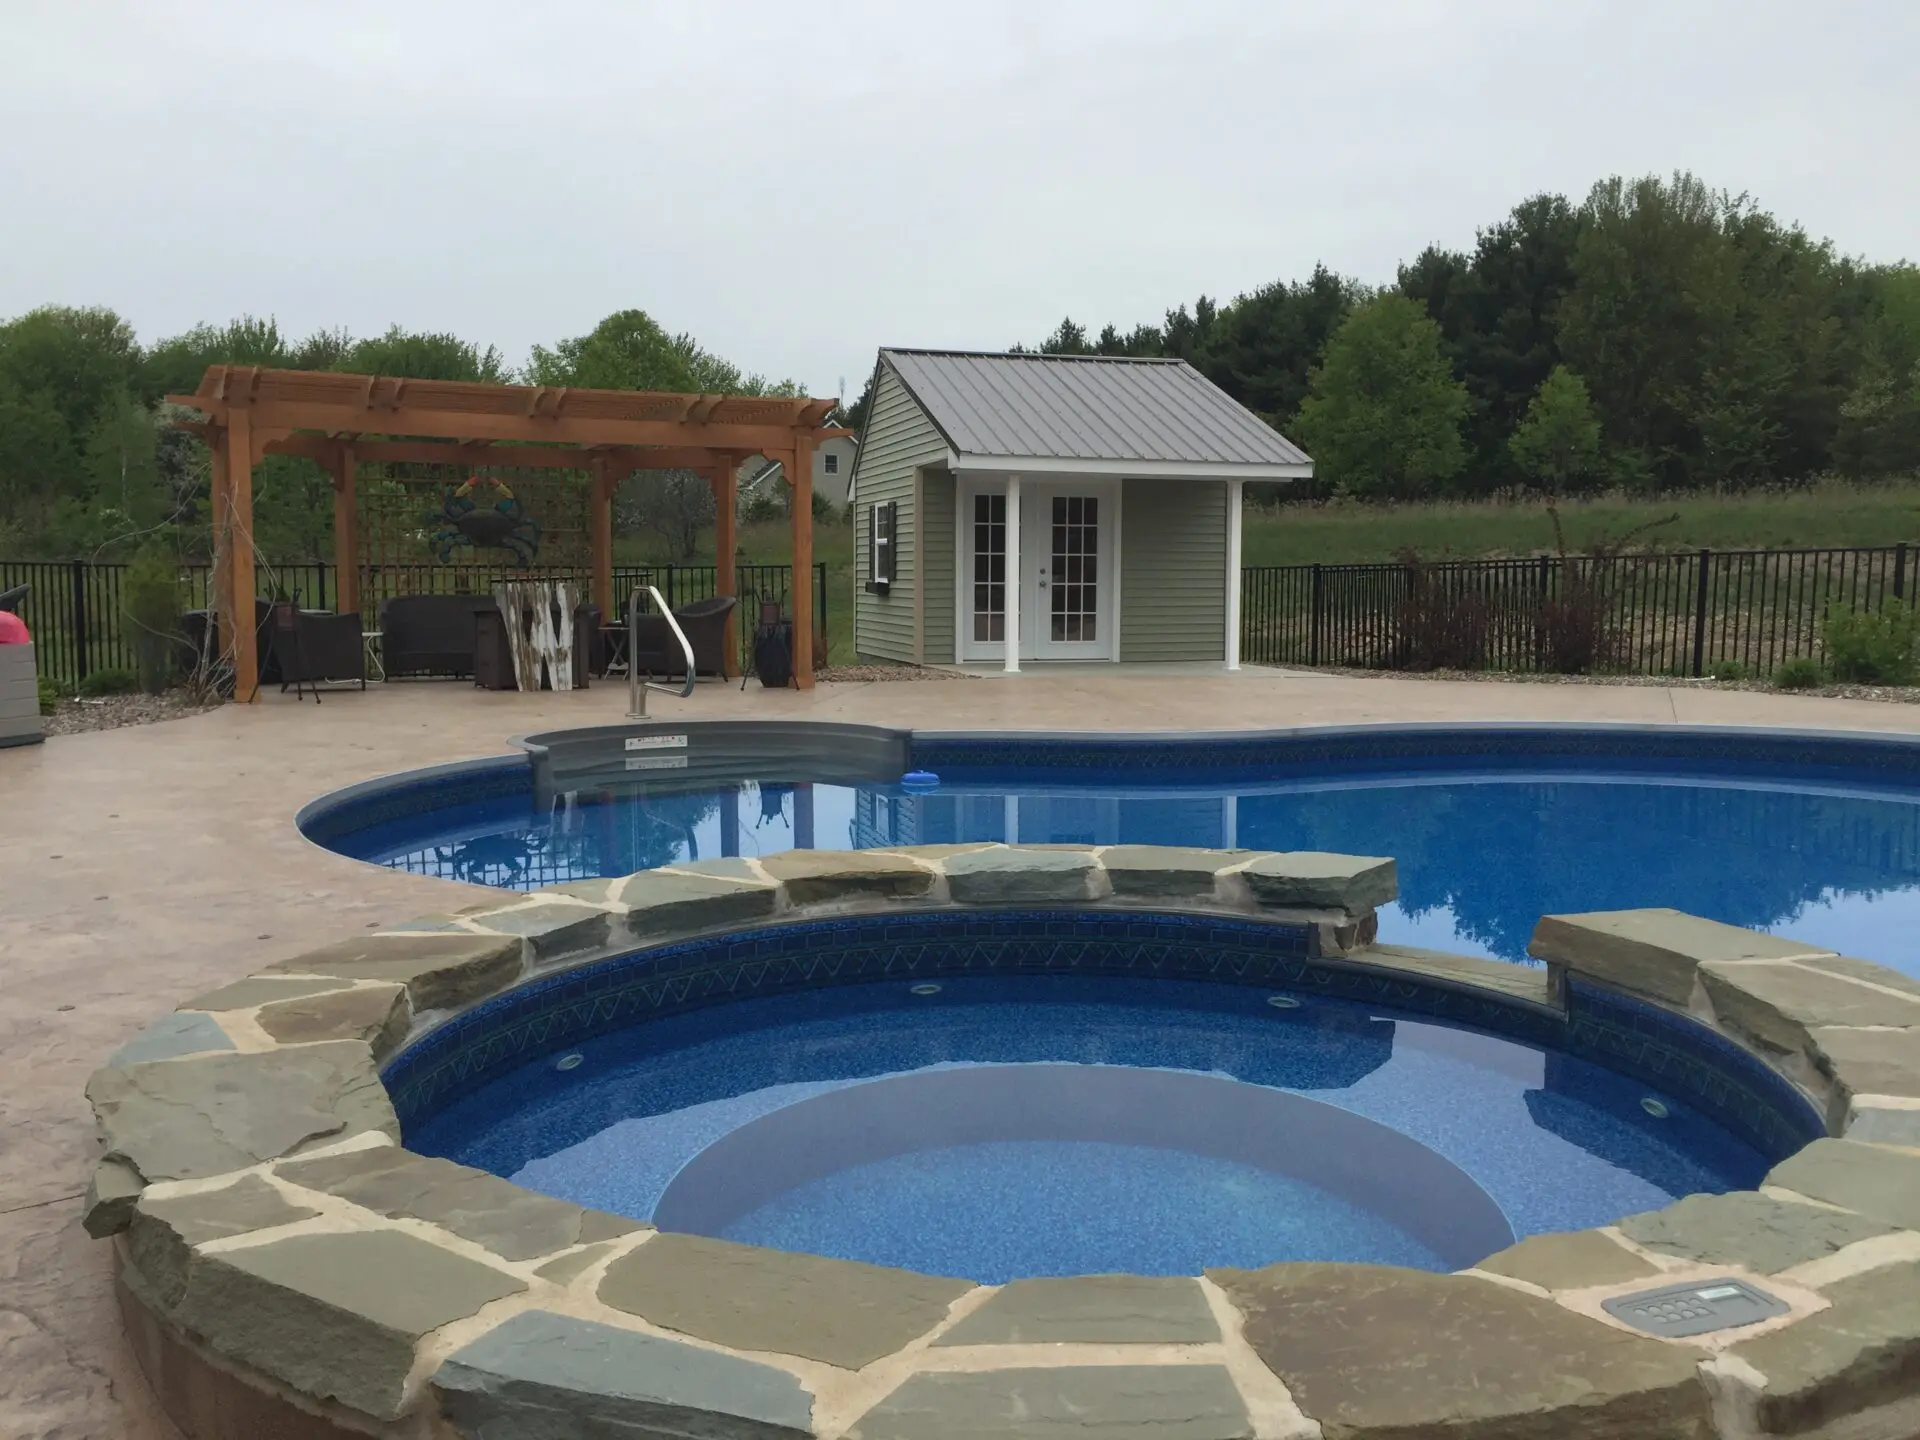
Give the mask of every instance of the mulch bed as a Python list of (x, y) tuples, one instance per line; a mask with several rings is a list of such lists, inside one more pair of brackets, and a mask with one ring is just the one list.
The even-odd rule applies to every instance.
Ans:
[(1579, 675), (1446, 670), (1420, 671), (1391, 671), (1338, 667), (1321, 667), (1314, 672), (1360, 678), (1414, 679), (1494, 683), (1583, 685), (1650, 688), (1737, 691), (1830, 698), (1858, 699), (1911, 704), (1920, 703), (1920, 687), (1893, 687), (1838, 683), (1800, 690), (1787, 690), (1763, 680), (1724, 681), (1707, 678), (1609, 675)]
[(220, 701), (199, 699), (185, 691), (175, 690), (156, 696), (138, 694), (62, 699), (53, 715), (44, 717), (46, 735), (50, 737), (156, 723), (180, 718), (218, 707)]

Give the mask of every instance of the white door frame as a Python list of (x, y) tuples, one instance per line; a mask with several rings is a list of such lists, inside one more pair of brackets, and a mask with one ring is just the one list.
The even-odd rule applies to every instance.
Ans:
[[(1122, 482), (1118, 477), (1053, 476), (1037, 482), (1026, 476), (956, 475), (954, 654), (958, 663), (1001, 663), (1008, 672), (1018, 671), (1022, 659), (1116, 661), (1120, 658)], [(1094, 495), (1100, 499), (1096, 632), (1102, 638), (1085, 647), (1038, 640), (1047, 611), (1038, 582), (1045, 545), (1050, 541), (1050, 520), (1042, 520), (1040, 508), (1056, 495)], [(1033, 503), (1032, 525), (1009, 509), (1005, 537), (1022, 552), (1006, 566), (1005, 628), (1020, 637), (1011, 654), (1004, 642), (973, 640), (973, 515), (975, 498), (982, 494), (1004, 496), (1024, 510), (1030, 497)]]

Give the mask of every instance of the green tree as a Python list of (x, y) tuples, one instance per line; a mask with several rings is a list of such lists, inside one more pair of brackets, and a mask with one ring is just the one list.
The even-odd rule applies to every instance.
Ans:
[[(505, 383), (512, 377), (498, 350), (490, 345), (481, 347), (449, 333), (410, 332), (395, 324), (380, 336), (347, 343), (328, 368), (349, 373), (433, 380)], [(333, 337), (323, 340), (307, 342), (317, 350), (334, 348)]]
[(1535, 487), (1557, 494), (1588, 488), (1601, 476), (1601, 428), (1583, 380), (1566, 366), (1555, 366), (1536, 394), (1508, 443), (1516, 467)]
[(1500, 489), (1519, 479), (1507, 442), (1559, 358), (1556, 311), (1574, 282), (1574, 255), (1581, 224), (1579, 212), (1562, 196), (1542, 193), (1521, 203), (1501, 222), (1480, 232), (1470, 255), (1430, 248), (1399, 272), (1398, 289), (1423, 304), (1441, 329), (1446, 355), (1472, 398), (1473, 408), (1463, 428), (1476, 490)]
[(744, 373), (739, 367), (705, 350), (688, 334), (670, 335), (642, 310), (633, 309), (612, 313), (585, 335), (560, 340), (551, 348), (534, 345), (526, 376), (530, 383), (685, 393), (771, 395), (797, 395), (800, 388), (791, 381), (771, 382), (761, 375)]
[(1318, 264), (1307, 282), (1279, 282), (1238, 298), (1222, 310), (1209, 327), (1206, 343), (1193, 358), (1198, 368), (1236, 399), (1283, 429), (1291, 423), (1309, 394), (1311, 372), (1362, 293), (1356, 283)]
[(1466, 390), (1454, 376), (1442, 351), (1439, 328), (1417, 303), (1389, 292), (1358, 305), (1328, 340), (1324, 362), (1312, 370), (1310, 389), (1294, 428), (1314, 458), (1321, 480), (1364, 496), (1405, 498), (1434, 493), (1457, 475), (1466, 459), (1459, 428), (1471, 405)]

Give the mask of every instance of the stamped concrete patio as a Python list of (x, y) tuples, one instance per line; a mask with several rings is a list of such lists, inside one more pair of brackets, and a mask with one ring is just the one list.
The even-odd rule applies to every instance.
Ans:
[[(170, 1437), (123, 1342), (108, 1282), (107, 1252), (78, 1229), (79, 1199), (96, 1149), (82, 1089), (89, 1071), (156, 1012), (245, 972), (265, 949), (290, 955), (361, 929), (465, 901), (465, 887), (378, 870), (315, 849), (292, 830), (293, 811), (317, 793), (394, 770), (501, 751), (516, 732), (619, 720), (627, 697), (617, 685), (571, 695), (487, 694), (459, 684), (416, 683), (332, 696), (320, 707), (279, 699), (149, 727), (62, 738), (41, 747), (0, 752), (0, 894), (0, 1033), (7, 1085), (0, 1087), (0, 1435), (11, 1437)], [(802, 694), (706, 685), (688, 702), (654, 696), (654, 718), (741, 717), (855, 721), (926, 728), (1184, 731), (1389, 722), (1511, 719), (1750, 725), (1920, 732), (1920, 707), (1701, 690), (1363, 680), (1253, 670), (1237, 676), (1040, 675), (1000, 683), (958, 679), (899, 684), (827, 685)]]

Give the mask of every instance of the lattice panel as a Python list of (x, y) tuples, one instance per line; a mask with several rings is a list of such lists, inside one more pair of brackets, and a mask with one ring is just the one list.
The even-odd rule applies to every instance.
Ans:
[(486, 591), (496, 577), (525, 574), (589, 584), (591, 567), (591, 476), (579, 471), (503, 468), (479, 471), (454, 466), (413, 464), (363, 467), (356, 483), (360, 563), (369, 581), (366, 598), (398, 593), (461, 593)]

